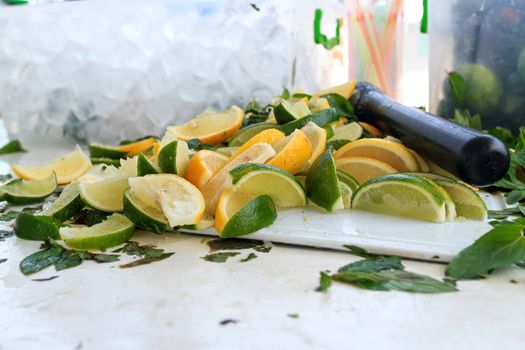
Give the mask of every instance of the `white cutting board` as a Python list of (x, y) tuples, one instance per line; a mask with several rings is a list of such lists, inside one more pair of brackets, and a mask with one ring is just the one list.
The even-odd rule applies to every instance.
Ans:
[[(254, 239), (267, 240), (272, 242), (341, 250), (347, 250), (342, 245), (356, 245), (374, 254), (394, 255), (423, 260), (447, 262), (464, 248), (470, 245), (478, 238), (491, 229), (487, 219), (483, 222), (468, 220), (440, 223), (432, 223), (354, 210), (343, 210), (333, 213), (325, 213), (312, 207), (296, 209), (279, 210), (277, 219), (272, 225), (257, 232), (243, 237)], [(490, 209), (502, 209), (505, 204), (502, 196), (479, 192)], [(201, 231), (180, 231), (208, 235), (218, 235), (213, 229)]]
[[(410, 258), (433, 261), (449, 261), (453, 256), (472, 243), (491, 228), (487, 220), (483, 222), (466, 220), (438, 224), (353, 210), (343, 210), (333, 213), (325, 213), (313, 207), (307, 207), (296, 209), (279, 209), (276, 221), (270, 226), (244, 238), (268, 240), (273, 242), (340, 250), (344, 250), (343, 245), (356, 245), (376, 254), (397, 255)], [(32, 150), (27, 153), (21, 153), (5, 156), (0, 161), (0, 172), (9, 172), (11, 163), (34, 164), (41, 164), (55, 157), (70, 151), (53, 148), (44, 150)], [(501, 209), (505, 207), (503, 196), (479, 192), (490, 209)], [(180, 230), (184, 232), (218, 236), (217, 232), (212, 229), (201, 231)]]

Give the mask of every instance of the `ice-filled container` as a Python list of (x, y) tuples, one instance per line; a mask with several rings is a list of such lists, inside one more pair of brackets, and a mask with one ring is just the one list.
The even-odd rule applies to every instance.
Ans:
[(344, 2), (339, 0), (295, 1), (261, 0), (252, 5), (249, 1), (233, 0), (204, 0), (200, 1), (178, 0), (93, 0), (34, 6), (1, 7), (0, 16), (0, 111), (11, 137), (19, 138), (25, 144), (55, 144), (97, 142), (116, 143), (122, 139), (151, 135), (161, 136), (166, 125), (184, 121), (208, 108), (223, 109), (235, 104), (244, 107), (253, 97), (264, 102), (281, 93), (283, 87), (300, 87), (309, 91), (348, 80), (347, 53), (343, 35), (338, 45), (328, 49), (314, 42), (314, 19), (317, 9), (322, 11), (321, 31), (335, 34), (337, 18), (344, 15)]
[[(525, 124), (525, 0), (444, 0), (442, 1), (431, 1), (429, 10), (431, 111), (446, 117), (453, 117), (455, 110), (468, 111), (472, 116), (477, 114), (481, 116), (484, 129), (502, 125), (514, 130)], [(447, 72), (458, 72), (465, 83), (466, 92), (460, 92), (460, 98), (454, 99), (451, 93)]]

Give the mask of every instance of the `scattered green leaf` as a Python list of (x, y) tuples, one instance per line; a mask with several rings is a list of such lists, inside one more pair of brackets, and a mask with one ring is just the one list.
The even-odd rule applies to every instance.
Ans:
[(511, 279), (509, 282), (513, 284), (517, 284), (519, 282), (515, 281), (517, 280)]
[(287, 88), (283, 86), (283, 90), (281, 94), (282, 99), (287, 100), (291, 97), (291, 93), (290, 92)]
[(2, 155), (20, 152), (26, 152), (25, 148), (24, 150), (23, 148), (18, 140), (12, 140), (0, 148), (0, 155)]
[(169, 252), (171, 253), (163, 253), (158, 256), (155, 256), (147, 257), (137, 260), (121, 265), (118, 266), (121, 268), (129, 268), (147, 264), (154, 262), (163, 260), (175, 254), (174, 252)]
[(15, 210), (10, 210), (2, 214), (0, 214), (0, 221), (9, 221), (13, 220), (17, 217), (20, 212)]
[(237, 252), (220, 252), (222, 253), (217, 253), (209, 254), (201, 258), (206, 261), (220, 263), (224, 263), (229, 258), (237, 255), (241, 253)]
[(38, 278), (32, 279), (32, 281), (41, 282), (43, 282), (53, 280), (59, 277), (58, 275), (53, 275), (55, 276), (51, 276), (46, 278)]
[(239, 261), (241, 262), (246, 262), (251, 260), (257, 258), (257, 255), (254, 253), (249, 253), (249, 255), (248, 255), (244, 258)]
[(259, 246), (252, 248), (258, 252), (265, 253), (269, 253), (271, 251), (272, 247), (270, 242), (265, 242), (264, 246)]
[(458, 279), (469, 279), (479, 275), (483, 275), (496, 268), (504, 267), (525, 261), (525, 238), (523, 234), (525, 227), (525, 218), (519, 218), (508, 224), (502, 224), (495, 227), (476, 241), (470, 246), (461, 251), (458, 255), (453, 258), (446, 270), (446, 275)]
[(5, 258), (0, 258), (0, 264), (3, 263), (4, 263), (9, 260)]
[(210, 249), (210, 253), (223, 250), (232, 250), (249, 249), (259, 247), (264, 247), (264, 242), (259, 240), (244, 239), (232, 238), (225, 239), (213, 239), (206, 242)]
[(456, 123), (478, 130), (482, 130), (482, 127), (481, 118), (479, 114), (472, 116), (468, 110), (455, 109), (454, 113), (454, 117), (453, 119)]
[(299, 314), (297, 313), (288, 313), (287, 316), (294, 319), (298, 319), (299, 318)]
[(0, 230), (0, 241), (4, 240), (6, 238), (10, 237), (14, 235), (14, 230)]
[(379, 272), (385, 270), (404, 270), (404, 266), (401, 262), (401, 258), (397, 256), (390, 256), (388, 257), (379, 256), (375, 257), (371, 257), (345, 265), (338, 269), (338, 272)]
[(349, 140), (341, 139), (337, 139), (335, 140), (329, 141), (326, 143), (326, 147), (327, 149), (331, 147), (332, 148), (335, 150), (337, 150), (344, 146), (345, 145), (351, 141)]
[(335, 109), (338, 115), (347, 119), (351, 121), (355, 121), (356, 119), (353, 107), (347, 99), (340, 95), (335, 93), (323, 95), (321, 97), (325, 98), (330, 106)]
[(351, 253), (360, 257), (367, 258), (372, 256), (372, 255), (368, 253), (365, 249), (354, 245), (343, 245), (343, 247), (349, 250), (350, 250)]
[(214, 150), (217, 148), (214, 146), (209, 144), (201, 143), (201, 141), (197, 138), (193, 138), (195, 139), (192, 139), (187, 142), (188, 146), (189, 149), (197, 151), (204, 149), (210, 150)]
[(250, 6), (255, 10), (258, 12), (260, 11), (260, 8), (254, 3), (250, 3)]
[(114, 253), (124, 253), (131, 256), (140, 257), (147, 259), (152, 259), (161, 257), (164, 253), (164, 249), (156, 248), (151, 245), (146, 245), (140, 246), (138, 242), (130, 241), (123, 246), (119, 248), (112, 251)]
[(519, 205), (518, 206), (501, 210), (489, 210), (488, 213), (488, 218), (491, 219), (501, 220), (513, 215), (525, 216), (525, 206)]
[(332, 281), (330, 275), (328, 275), (328, 273), (324, 271), (321, 271), (320, 274), (319, 285), (315, 290), (315, 291), (320, 292), (325, 292), (331, 287)]
[(508, 148), (514, 148), (514, 144), (515, 142), (514, 137), (511, 131), (507, 128), (499, 127), (500, 126), (486, 130), (487, 133), (493, 136), (494, 136), (504, 143)]

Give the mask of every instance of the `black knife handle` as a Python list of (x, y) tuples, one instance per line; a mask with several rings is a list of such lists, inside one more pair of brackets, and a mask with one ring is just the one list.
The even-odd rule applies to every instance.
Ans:
[(399, 139), (406, 145), (464, 181), (476, 186), (488, 186), (502, 178), (509, 169), (509, 153), (504, 144), (498, 139), (492, 136), (425, 112), (419, 109), (405, 106), (396, 102), (382, 93), (380, 89), (368, 83), (361, 82), (356, 85), (355, 90), (350, 100), (355, 109), (357, 117), (361, 120), (370, 122)]

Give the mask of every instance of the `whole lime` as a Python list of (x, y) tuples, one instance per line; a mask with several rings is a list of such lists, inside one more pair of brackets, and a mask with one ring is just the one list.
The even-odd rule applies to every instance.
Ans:
[(498, 106), (502, 92), (502, 88), (501, 83), (497, 76), (488, 68), (481, 64), (465, 64), (458, 69), (458, 73), (461, 74), (465, 81), (467, 89), (466, 88), (465, 104), (466, 106), (472, 114), (477, 114), (486, 115), (494, 113), (497, 106)]
[(523, 48), (518, 58), (517, 65), (517, 71), (522, 81), (525, 82), (525, 48)]

